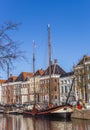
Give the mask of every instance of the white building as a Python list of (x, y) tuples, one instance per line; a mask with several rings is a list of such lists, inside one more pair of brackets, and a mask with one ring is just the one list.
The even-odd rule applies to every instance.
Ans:
[(60, 103), (63, 104), (61, 103), (66, 103), (67, 98), (70, 91), (71, 87), (72, 86), (72, 90), (69, 98), (69, 102), (72, 101), (76, 100), (75, 97), (75, 88), (73, 83), (73, 86), (72, 83), (74, 76), (73, 72), (69, 72), (69, 73), (64, 74), (60, 76)]

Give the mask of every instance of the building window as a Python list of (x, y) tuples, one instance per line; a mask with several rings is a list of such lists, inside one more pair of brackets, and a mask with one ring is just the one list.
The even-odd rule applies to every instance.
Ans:
[(63, 87), (62, 85), (61, 87), (61, 93), (63, 93), (64, 92)]
[(61, 84), (63, 84), (63, 81), (61, 81)]
[(55, 94), (55, 99), (57, 99), (57, 96)]
[(70, 84), (70, 80), (68, 80), (67, 83)]
[(90, 79), (90, 74), (88, 74), (88, 79)]
[(65, 86), (65, 93), (67, 93), (67, 86)]
[(55, 85), (55, 91), (57, 91), (57, 87)]
[(55, 79), (55, 82), (57, 82), (57, 79)]
[(87, 71), (90, 71), (90, 66), (87, 66)]
[(67, 82), (65, 79), (64, 83), (66, 84)]
[(90, 89), (90, 83), (88, 83), (88, 89)]
[(82, 76), (79, 76), (79, 82), (83, 81), (82, 80)]

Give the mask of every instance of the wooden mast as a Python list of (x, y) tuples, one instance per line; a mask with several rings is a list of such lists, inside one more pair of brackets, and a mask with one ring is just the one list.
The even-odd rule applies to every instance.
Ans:
[(49, 105), (51, 102), (51, 93), (50, 95), (51, 91), (51, 49), (50, 36), (50, 24), (48, 24), (48, 52), (49, 64)]
[(35, 46), (35, 41), (33, 39), (33, 73), (34, 79), (33, 77), (34, 82), (33, 80), (34, 84), (33, 82), (34, 88), (34, 106), (36, 103), (36, 99), (35, 86), (35, 51), (34, 53), (35, 49), (34, 50)]

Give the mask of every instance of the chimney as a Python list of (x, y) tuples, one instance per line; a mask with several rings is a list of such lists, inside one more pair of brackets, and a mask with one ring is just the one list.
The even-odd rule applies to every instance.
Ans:
[(10, 78), (14, 75), (10, 74)]
[(54, 59), (54, 64), (57, 64), (58, 63), (57, 59)]
[(51, 66), (53, 63), (54, 62), (50, 61), (51, 63), (50, 62)]

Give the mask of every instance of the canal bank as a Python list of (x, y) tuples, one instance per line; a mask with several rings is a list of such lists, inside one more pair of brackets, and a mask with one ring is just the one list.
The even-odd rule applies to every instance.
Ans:
[(71, 116), (72, 120), (73, 118), (80, 119), (90, 119), (90, 110), (84, 109), (80, 109), (74, 108), (74, 111)]

